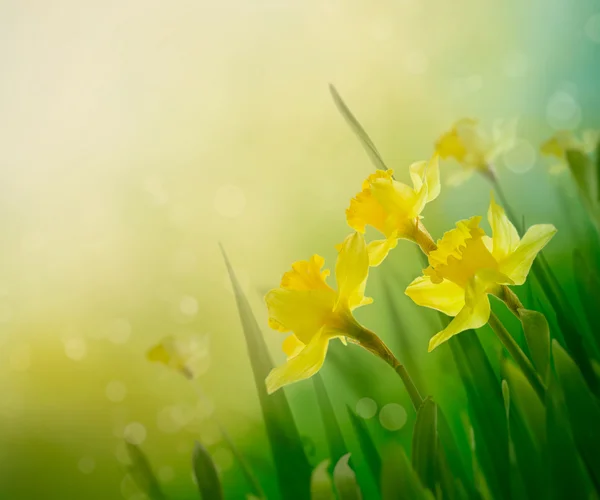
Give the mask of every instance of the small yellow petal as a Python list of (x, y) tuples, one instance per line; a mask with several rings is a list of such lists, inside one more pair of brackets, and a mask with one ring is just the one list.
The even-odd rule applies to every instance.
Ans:
[(314, 375), (322, 366), (326, 356), (328, 346), (329, 338), (320, 331), (297, 355), (289, 359), (284, 365), (274, 368), (269, 374), (266, 379), (266, 384), (267, 392), (271, 394), (282, 387), (308, 378)]
[(375, 240), (369, 243), (367, 246), (369, 258), (369, 265), (372, 267), (376, 267), (380, 265), (386, 257), (390, 251), (396, 247), (398, 240), (395, 232), (391, 237), (384, 240)]
[(537, 255), (557, 232), (556, 228), (550, 224), (542, 224), (530, 227), (520, 242), (517, 248), (500, 263), (500, 271), (510, 277), (516, 285), (524, 284), (534, 259)]
[(465, 290), (458, 285), (448, 280), (444, 280), (440, 283), (433, 283), (430, 277), (426, 276), (422, 276), (414, 280), (406, 289), (405, 293), (418, 305), (438, 310), (450, 316), (456, 316), (465, 304)]
[(371, 183), (379, 179), (389, 182), (392, 180), (393, 170), (384, 171), (378, 170), (376, 173), (372, 174), (363, 182), (362, 191), (351, 200), (349, 208), (345, 211), (348, 225), (357, 231), (364, 233), (366, 226), (369, 225), (381, 232), (385, 232), (385, 224), (388, 217), (388, 213), (376, 198), (372, 196), (371, 187)]
[(488, 214), (488, 220), (492, 230), (493, 247), (492, 252), (493, 256), (498, 260), (503, 259), (515, 250), (519, 244), (520, 239), (516, 229), (506, 215), (504, 209), (496, 203), (492, 193)]
[(420, 193), (425, 189), (425, 203), (428, 203), (438, 197), (441, 189), (439, 170), (439, 163), (438, 154), (434, 154), (429, 161), (423, 161), (412, 164), (409, 168), (410, 173), (413, 184), (414, 191)]
[(281, 287), (292, 290), (307, 290), (330, 289), (325, 280), (330, 273), (328, 269), (321, 271), (324, 264), (324, 259), (318, 255), (313, 255), (309, 261), (298, 261), (292, 265), (292, 270), (285, 273), (282, 278)]
[(163, 343), (161, 343), (151, 348), (148, 352), (146, 356), (149, 361), (163, 363), (161, 364), (169, 365), (171, 361), (171, 354), (168, 352)]
[(282, 349), (288, 358), (292, 358), (301, 352), (305, 348), (305, 344), (300, 341), (296, 336), (292, 334), (284, 339), (282, 345)]
[(333, 310), (336, 300), (336, 293), (332, 290), (291, 290), (280, 288), (270, 291), (265, 298), (268, 309), (271, 326), (275, 325), (279, 331), (293, 331), (300, 341), (307, 344), (326, 322)]
[(338, 289), (339, 300), (349, 302), (352, 297), (354, 303), (362, 302), (364, 286), (368, 275), (369, 267), (369, 256), (366, 243), (363, 235), (355, 232), (346, 237), (339, 251), (335, 271)]
[(430, 341), (428, 350), (431, 351), (457, 334), (469, 329), (475, 329), (483, 326), (488, 322), (491, 310), (489, 300), (486, 293), (480, 293), (476, 298), (473, 296), (470, 304), (466, 304), (463, 308), (450, 323), (446, 328), (434, 336)]

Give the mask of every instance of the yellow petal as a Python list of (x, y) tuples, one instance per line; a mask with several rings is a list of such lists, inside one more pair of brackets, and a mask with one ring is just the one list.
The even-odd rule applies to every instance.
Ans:
[(486, 293), (475, 303), (474, 307), (466, 305), (456, 316), (445, 329), (434, 336), (430, 341), (428, 350), (431, 351), (455, 335), (469, 329), (475, 329), (483, 326), (488, 322), (491, 310), (489, 300)]
[(171, 353), (168, 352), (163, 342), (153, 347), (148, 351), (146, 356), (149, 361), (163, 363), (161, 364), (169, 365), (171, 361)]
[(295, 356), (305, 348), (305, 344), (300, 341), (296, 336), (292, 334), (284, 339), (282, 345), (282, 349), (288, 358), (291, 358)]
[(383, 171), (379, 170), (364, 180), (362, 191), (351, 200), (350, 205), (346, 212), (347, 224), (358, 232), (364, 232), (367, 225), (371, 226), (383, 233), (385, 230), (385, 223), (389, 215), (384, 208), (372, 194), (371, 189), (371, 183), (378, 179), (383, 179), (391, 183), (393, 172), (392, 170)]
[(390, 251), (397, 246), (397, 237), (395, 237), (395, 231), (393, 236), (384, 240), (375, 240), (369, 243), (367, 246), (369, 258), (369, 265), (372, 267), (376, 267), (380, 265), (386, 257)]
[(322, 366), (326, 356), (329, 339), (323, 332), (319, 332), (297, 355), (289, 359), (284, 365), (274, 368), (269, 374), (266, 379), (266, 384), (267, 392), (271, 394), (281, 387), (313, 376)]
[[(355, 232), (346, 237), (340, 248), (335, 270), (338, 289), (339, 302), (347, 302), (350, 307), (361, 302), (364, 296), (363, 292), (369, 269), (369, 256), (366, 243), (363, 235)], [(350, 299), (352, 299), (353, 304), (350, 304)]]
[(488, 214), (488, 220), (492, 230), (493, 248), (492, 253), (496, 260), (501, 260), (514, 251), (519, 244), (520, 239), (516, 229), (506, 215), (504, 209), (496, 203), (492, 194)]
[(556, 233), (557, 231), (553, 225), (547, 224), (542, 224), (530, 227), (515, 250), (500, 263), (500, 271), (510, 277), (516, 285), (524, 284), (534, 259), (537, 255)]
[(450, 316), (456, 316), (465, 304), (465, 290), (458, 285), (448, 280), (444, 280), (440, 283), (433, 283), (429, 276), (421, 276), (413, 281), (406, 289), (405, 293), (418, 305), (438, 310)]
[(270, 291), (265, 298), (268, 309), (270, 326), (277, 326), (278, 331), (291, 331), (306, 345), (323, 326), (331, 314), (335, 305), (336, 293), (332, 290), (291, 290), (280, 288)]
[(423, 161), (412, 164), (409, 168), (410, 173), (413, 184), (414, 191), (421, 193), (424, 189), (425, 193), (425, 203), (428, 203), (438, 197), (441, 189), (439, 171), (439, 164), (438, 155), (435, 153), (429, 161)]
[(329, 270), (321, 270), (324, 264), (324, 259), (318, 255), (313, 255), (309, 261), (298, 261), (292, 265), (292, 270), (285, 273), (282, 278), (281, 287), (292, 290), (307, 290), (330, 289), (325, 280), (329, 274)]

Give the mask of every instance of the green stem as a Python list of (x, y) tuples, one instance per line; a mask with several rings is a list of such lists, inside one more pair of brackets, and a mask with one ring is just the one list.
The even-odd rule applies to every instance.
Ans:
[(516, 342), (495, 314), (492, 312), (489, 319), (489, 323), (496, 335), (508, 351), (523, 373), (542, 402), (545, 403), (545, 397), (546, 389), (541, 379), (535, 370), (532, 364)]
[(408, 393), (414, 408), (417, 412), (423, 401), (423, 399), (408, 372), (383, 341), (374, 333), (356, 322), (353, 324), (352, 335), (348, 337), (351, 341), (358, 344), (362, 347), (378, 357), (392, 367), (400, 377)]

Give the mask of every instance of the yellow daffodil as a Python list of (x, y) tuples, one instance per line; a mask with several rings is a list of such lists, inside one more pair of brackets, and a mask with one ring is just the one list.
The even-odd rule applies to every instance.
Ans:
[(481, 216), (458, 222), (455, 229), (445, 233), (442, 239), (438, 241), (438, 248), (429, 254), (429, 267), (424, 270), (424, 275), (414, 280), (406, 289), (406, 294), (417, 304), (438, 310), (454, 318), (444, 330), (436, 334), (429, 343), (429, 352), (459, 332), (480, 327), (487, 323), (491, 312), (488, 293), (500, 295), (502, 285), (520, 285), (524, 283), (535, 258), (556, 232), (555, 226), (547, 224), (531, 226), (521, 239), (501, 207), (492, 198), (488, 212), (488, 220), (492, 229), (492, 238), (488, 237), (479, 226)]
[(414, 241), (426, 249), (433, 245), (433, 241), (420, 222), (420, 215), (427, 203), (433, 200), (439, 195), (440, 189), (438, 159), (436, 154), (429, 162), (423, 161), (415, 163), (409, 167), (413, 187), (394, 180), (392, 170), (379, 170), (372, 174), (363, 182), (362, 191), (352, 199), (346, 213), (348, 225), (359, 232), (364, 234), (366, 226), (372, 226), (384, 235), (386, 239), (373, 241), (368, 245), (369, 257), (371, 266), (377, 266), (383, 261), (391, 249), (395, 248), (398, 239), (402, 238)]
[(543, 155), (549, 156), (558, 159), (558, 162), (550, 168), (550, 173), (555, 175), (567, 170), (568, 166), (566, 156), (568, 150), (577, 150), (585, 154), (591, 154), (596, 148), (600, 139), (600, 131), (596, 130), (586, 130), (582, 132), (581, 137), (577, 137), (574, 132), (566, 130), (557, 132), (541, 145), (540, 150)]
[(448, 183), (454, 185), (460, 184), (469, 178), (473, 173), (478, 171), (490, 177), (494, 177), (494, 164), (501, 155), (515, 147), (517, 120), (503, 121), (495, 121), (491, 133), (487, 133), (479, 124), (477, 120), (465, 118), (456, 122), (451, 129), (440, 137), (436, 144), (436, 152), (443, 158), (453, 158), (464, 168), (449, 178)]
[(357, 307), (371, 303), (372, 299), (365, 297), (364, 290), (368, 274), (369, 264), (367, 249), (364, 237), (358, 233), (353, 233), (346, 238), (338, 248), (339, 252), (335, 270), (337, 285), (337, 292), (325, 282), (330, 271), (322, 269), (325, 259), (315, 254), (310, 260), (293, 263), (292, 270), (284, 274), (279, 288), (271, 290), (265, 298), (269, 314), (269, 325), (277, 331), (293, 333), (284, 340), (282, 347), (288, 358), (287, 363), (272, 370), (266, 380), (267, 391), (271, 393), (283, 386), (311, 377), (320, 369), (326, 356), (329, 341), (336, 338), (353, 341), (368, 348), (378, 340), (374, 334), (363, 327), (353, 318), (352, 311)]
[(208, 367), (209, 359), (208, 336), (185, 335), (177, 337), (170, 336), (163, 339), (156, 345), (147, 352), (147, 359), (153, 362), (161, 363), (176, 371), (181, 373), (188, 378), (195, 378), (205, 372)]

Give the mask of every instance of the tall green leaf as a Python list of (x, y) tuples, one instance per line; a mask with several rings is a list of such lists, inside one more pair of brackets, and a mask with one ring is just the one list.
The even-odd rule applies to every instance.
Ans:
[(313, 470), (311, 478), (311, 500), (336, 500), (334, 491), (333, 490), (333, 483), (329, 475), (328, 470), (331, 461), (327, 459), (323, 461)]
[(339, 500), (361, 500), (362, 496), (361, 491), (357, 482), (356, 475), (349, 464), (350, 454), (348, 453), (341, 457), (335, 466), (333, 474), (333, 480), (337, 494)]
[(578, 367), (562, 347), (555, 340), (552, 346), (556, 371), (562, 388), (575, 441), (580, 452), (596, 484), (600, 486), (600, 405), (595, 397), (589, 390)]
[(396, 500), (400, 499), (421, 500), (434, 500), (434, 495), (427, 488), (423, 486), (417, 474), (412, 467), (402, 447), (396, 444), (391, 444), (385, 449), (384, 454), (383, 466), (381, 480), (381, 494), (382, 500)]
[(331, 462), (333, 464), (337, 463), (339, 460), (347, 451), (343, 436), (337, 420), (335, 416), (335, 413), (321, 375), (318, 373), (312, 377), (312, 378), (323, 424), (328, 445)]
[(334, 86), (330, 83), (329, 87), (333, 100), (338, 110), (348, 124), (359, 140), (373, 164), (378, 169), (387, 170), (387, 167), (384, 162), (375, 145), (366, 132), (345, 103)]
[(158, 481), (153, 471), (149, 461), (141, 448), (128, 442), (126, 444), (131, 463), (129, 470), (135, 482), (140, 490), (144, 493), (152, 500), (167, 500), (161, 489)]
[(221, 483), (215, 465), (210, 455), (204, 447), (199, 442), (195, 442), (192, 462), (194, 478), (202, 500), (221, 500), (224, 498)]
[(503, 400), (500, 387), (500, 382), (493, 370), (475, 332), (468, 331), (450, 339), (449, 344), (466, 391), (471, 415), (471, 420), (475, 436), (477, 457), (485, 474), (486, 482), (499, 498), (510, 498), (510, 485), (506, 480), (509, 474), (509, 459), (506, 444), (508, 440), (508, 431)]
[(550, 364), (550, 332), (548, 323), (544, 315), (540, 312), (524, 309), (519, 309), (518, 312), (522, 324), (525, 337), (533, 363), (542, 380), (545, 380)]
[(579, 249), (575, 249), (573, 253), (573, 269), (578, 291), (579, 298), (590, 328), (591, 334), (591, 340), (595, 345), (597, 354), (600, 349), (600, 329), (596, 328), (600, 321), (600, 309), (598, 306), (598, 299), (600, 296), (600, 276), (596, 267), (589, 264), (583, 254)]
[(572, 432), (565, 409), (565, 404), (560, 386), (555, 374), (551, 370), (546, 397), (547, 420), (546, 424), (550, 465), (550, 477), (552, 498), (559, 500), (567, 498), (590, 498), (591, 487), (589, 478), (582, 464), (574, 441)]
[(291, 497), (301, 499), (308, 499), (310, 495), (310, 486), (311, 468), (306, 457), (301, 439), (299, 434), (288, 402), (284, 391), (280, 390), (271, 395), (266, 394), (265, 378), (274, 367), (261, 331), (224, 250), (221, 246), (223, 255), (233, 287), (251, 364), (271, 450), (273, 456), (280, 493), (285, 498)]
[(421, 479), (421, 483), (435, 493), (436, 475), (436, 466), (438, 459), (437, 409), (437, 406), (429, 396), (422, 403), (417, 412), (417, 416), (413, 433), (412, 446), (412, 462), (413, 468)]
[(381, 472), (381, 460), (376, 447), (363, 419), (356, 415), (352, 409), (347, 405), (347, 411), (353, 427), (358, 439), (360, 447), (366, 462), (374, 478), (378, 485)]

